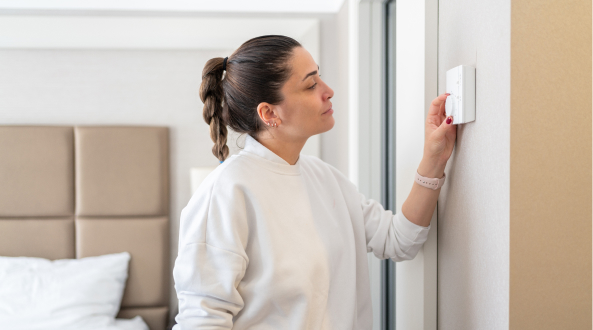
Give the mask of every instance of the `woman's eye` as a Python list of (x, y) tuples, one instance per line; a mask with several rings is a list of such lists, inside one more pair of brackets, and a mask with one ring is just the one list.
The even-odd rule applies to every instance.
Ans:
[(314, 89), (317, 84), (316, 82), (313, 86), (309, 87), (309, 89)]

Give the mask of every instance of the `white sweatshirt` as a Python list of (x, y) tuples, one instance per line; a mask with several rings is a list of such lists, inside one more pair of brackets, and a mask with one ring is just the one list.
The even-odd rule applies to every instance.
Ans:
[(207, 176), (181, 213), (179, 249), (173, 272), (175, 287), (179, 301), (179, 310), (173, 330), (215, 329), (300, 330), (318, 329), (355, 330), (372, 328), (372, 313), (367, 253), (372, 251), (377, 258), (397, 261), (413, 259), (426, 239), (430, 228), (413, 224), (400, 213), (394, 215), (375, 200), (365, 198), (351, 181), (335, 168), (316, 157), (301, 154), (295, 165), (291, 165), (247, 134), (244, 150), (226, 160)]

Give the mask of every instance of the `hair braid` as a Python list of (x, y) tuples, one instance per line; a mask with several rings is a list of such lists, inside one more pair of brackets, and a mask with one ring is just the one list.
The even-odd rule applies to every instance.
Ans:
[(203, 116), (204, 120), (210, 127), (210, 134), (211, 138), (215, 144), (212, 148), (212, 153), (222, 162), (228, 157), (229, 149), (227, 145), (227, 129), (223, 114), (224, 110), (223, 105), (224, 97), (224, 93), (222, 85), (222, 79), (223, 69), (222, 71), (223, 58), (219, 57), (210, 59), (206, 64), (203, 70), (202, 81), (200, 88), (200, 98), (204, 104), (203, 111)]
[(211, 151), (219, 160), (224, 161), (229, 153), (227, 143), (227, 127), (237, 133), (247, 133), (256, 140), (259, 132), (268, 128), (258, 114), (257, 107), (262, 102), (276, 105), (281, 103), (284, 99), (281, 89), (291, 75), (292, 69), (290, 65), (290, 61), (294, 55), (294, 48), (302, 47), (299, 42), (289, 37), (280, 35), (265, 35), (250, 39), (244, 43), (228, 57), (224, 79), (222, 66), (225, 59), (220, 57), (212, 58), (205, 64), (202, 75), (202, 83), (200, 87), (200, 97), (204, 105), (203, 116), (205, 121), (210, 127), (211, 137), (215, 144)]

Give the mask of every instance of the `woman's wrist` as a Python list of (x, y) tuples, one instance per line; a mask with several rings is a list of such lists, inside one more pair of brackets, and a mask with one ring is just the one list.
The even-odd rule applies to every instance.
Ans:
[(442, 178), (446, 164), (441, 164), (437, 161), (427, 158), (423, 158), (417, 170), (419, 175), (429, 178)]

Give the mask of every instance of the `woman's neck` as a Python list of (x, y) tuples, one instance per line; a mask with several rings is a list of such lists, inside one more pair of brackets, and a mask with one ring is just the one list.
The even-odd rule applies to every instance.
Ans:
[(301, 151), (305, 144), (307, 140), (290, 140), (284, 139), (276, 134), (273, 136), (269, 133), (267, 133), (258, 135), (256, 140), (261, 144), (267, 148), (286, 161), (289, 165), (295, 165), (298, 160)]

